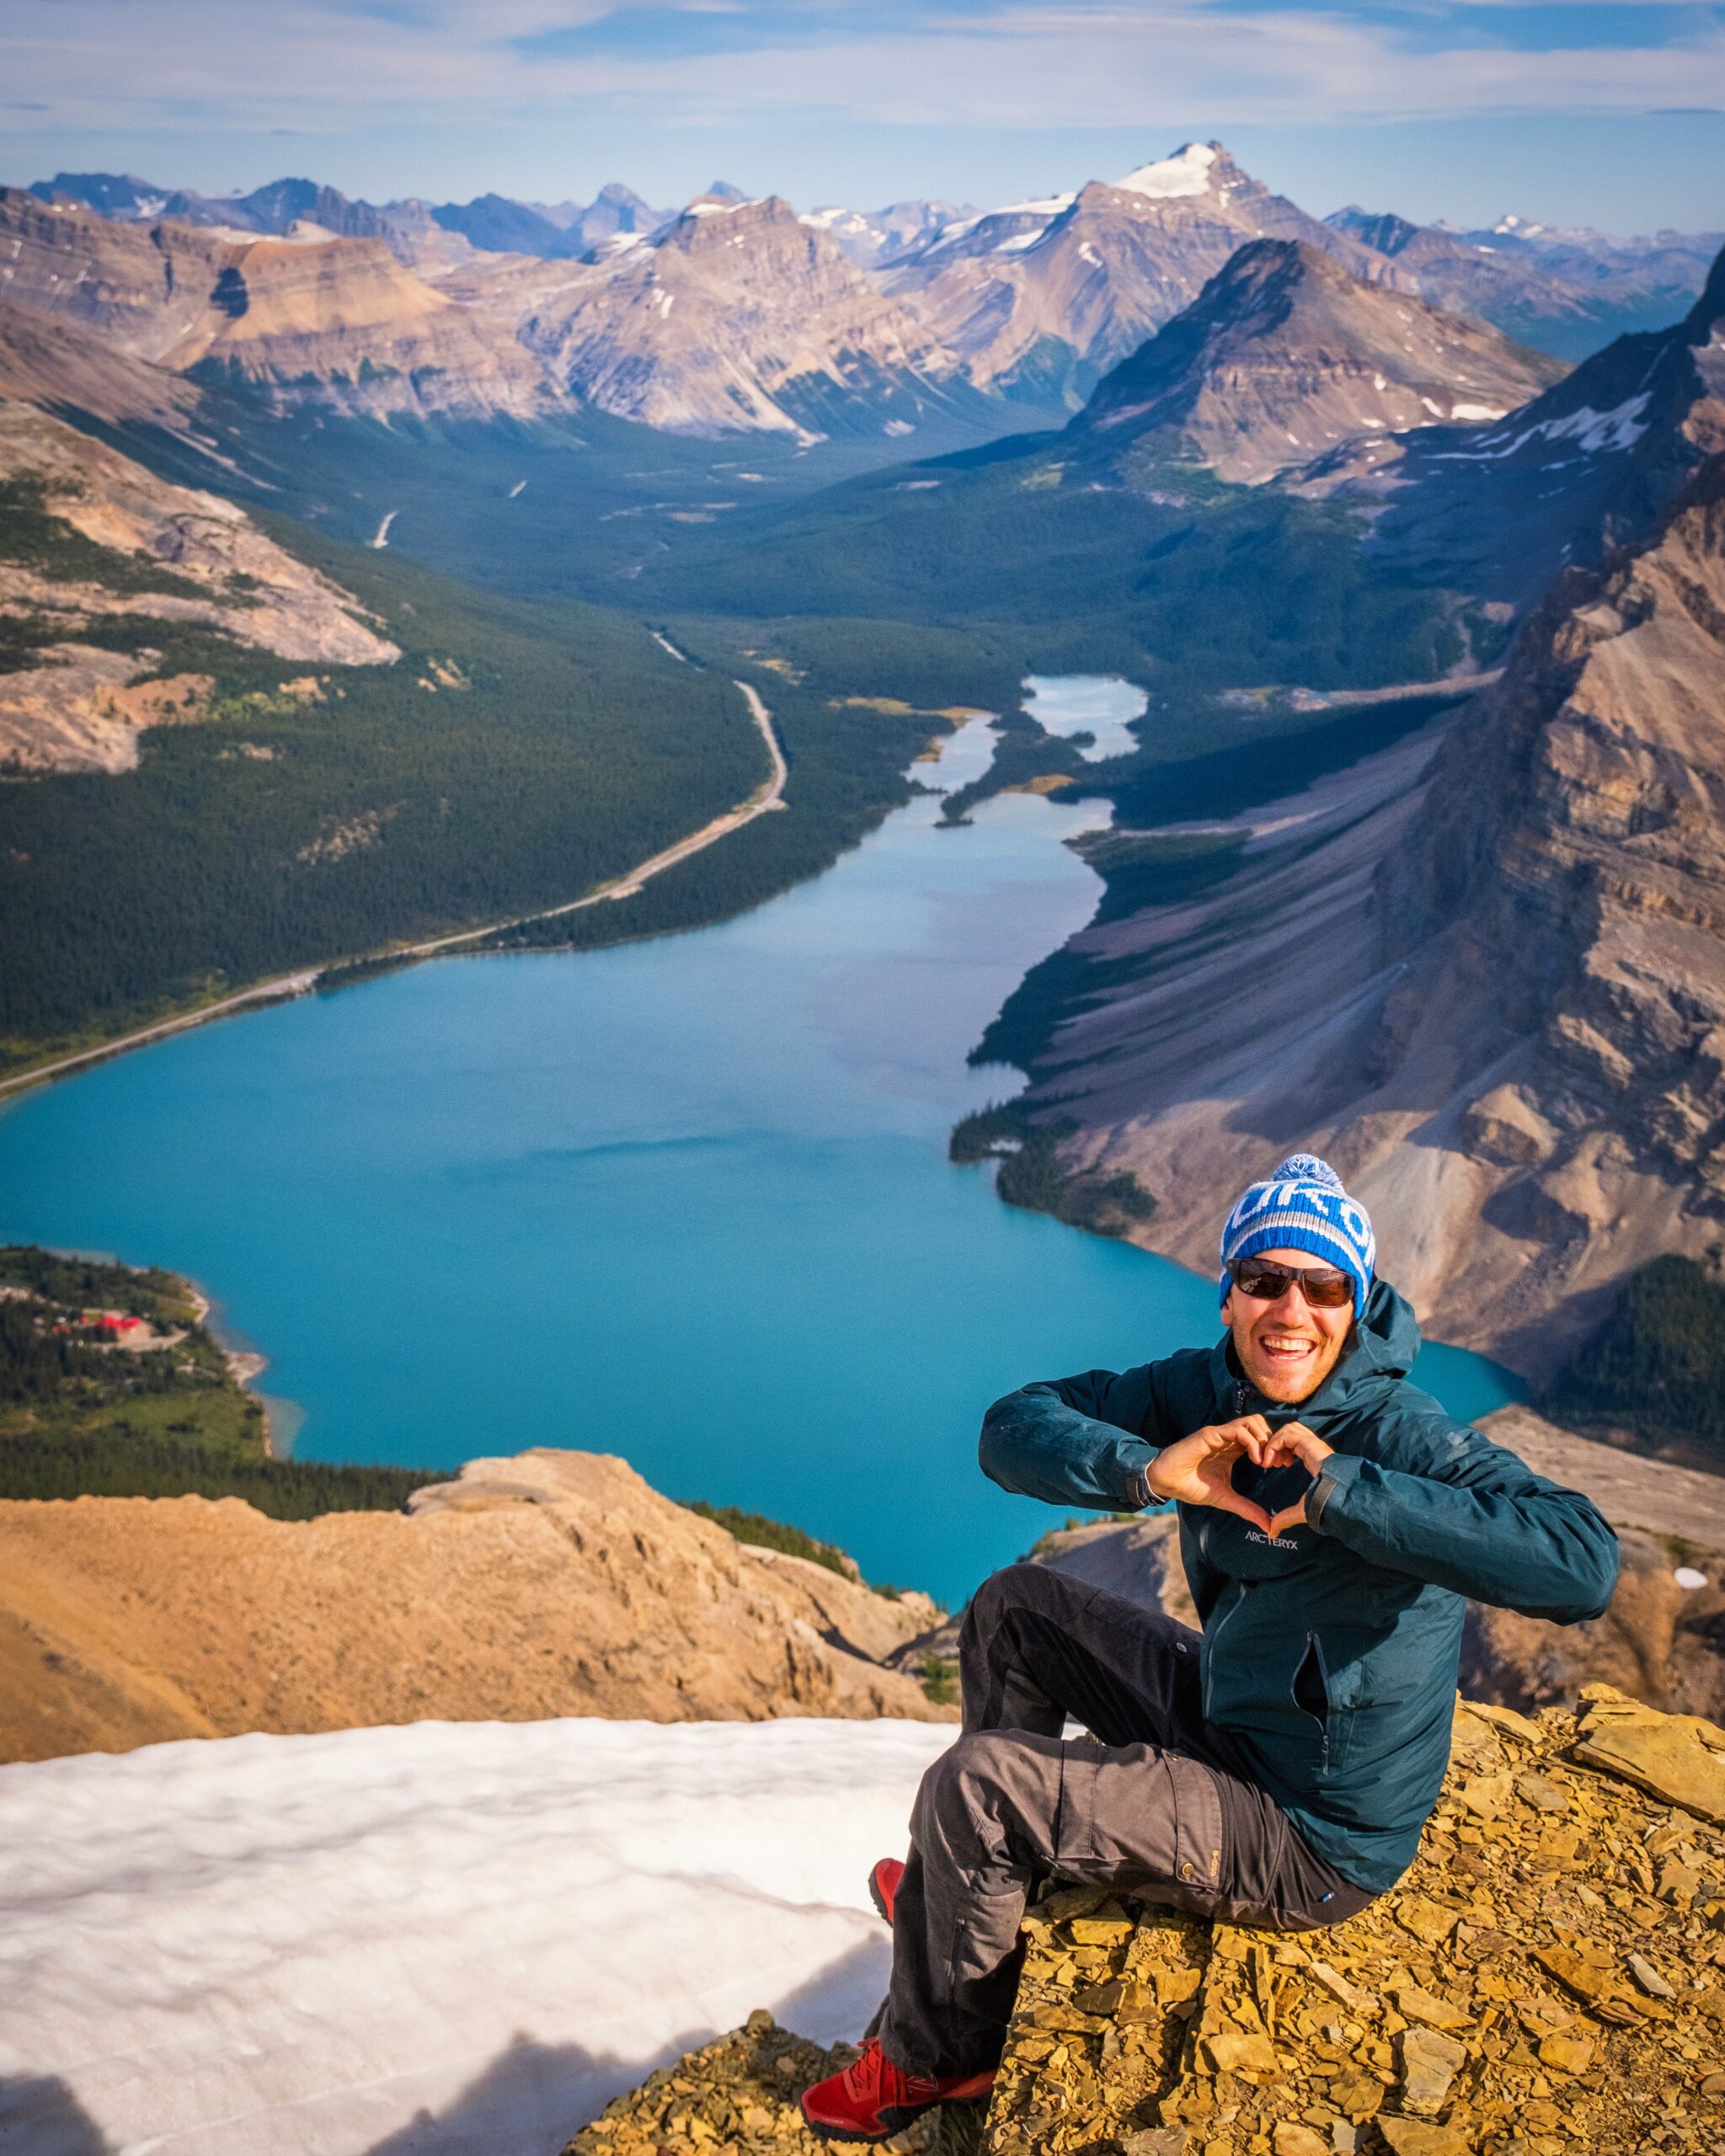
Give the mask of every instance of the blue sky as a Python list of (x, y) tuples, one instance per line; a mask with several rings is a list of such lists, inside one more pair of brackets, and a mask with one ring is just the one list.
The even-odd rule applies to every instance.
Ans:
[(1290, 0), (7, 0), (0, 16), (0, 179), (20, 183), (61, 169), (128, 169), (159, 182), (222, 192), (294, 172), (371, 197), (463, 198), (489, 189), (537, 199), (585, 198), (615, 178), (665, 205), (683, 200), (717, 176), (807, 205), (933, 195), (986, 204), (1114, 176), (1190, 138), (1224, 140), (1247, 167), (1322, 214), (1349, 200), (1422, 218), (1482, 221), (1503, 211), (1621, 230), (1725, 228), (1725, 7), (1642, 0), (1369, 0), (1330, 7)]

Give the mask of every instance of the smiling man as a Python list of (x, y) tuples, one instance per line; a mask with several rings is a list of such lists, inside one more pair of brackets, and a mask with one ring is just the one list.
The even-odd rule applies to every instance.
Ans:
[(895, 1935), (892, 1986), (881, 2028), (852, 2068), (807, 2093), (808, 2121), (831, 2138), (883, 2139), (935, 2103), (985, 2095), (998, 2060), (1017, 1980), (1018, 1926), (1029, 1895), (1052, 1874), (1250, 1925), (1300, 1930), (1341, 1922), (1393, 1883), (1412, 1860), (1446, 1768), (1464, 1614), (1469, 1598), (1562, 1623), (1598, 1616), (1610, 1603), (1619, 1566), (1616, 1535), (1587, 1498), (1545, 1481), (1406, 1381), (1419, 1337), (1410, 1308), (1375, 1272), (1371, 1222), (1323, 1161), (1295, 1155), (1241, 1196), (1222, 1232), (1221, 1341), (1130, 1370), (1032, 1384), (989, 1409), (980, 1441), (983, 1469), (1002, 1486), (1057, 1504), (1113, 1511), (1172, 1500), (1201, 1632), (1045, 1566), (1022, 1563), (993, 1577), (973, 1599), (960, 1637), (964, 1733), (925, 1776), (912, 1816), (910, 1860), (878, 1864), (870, 1886)]

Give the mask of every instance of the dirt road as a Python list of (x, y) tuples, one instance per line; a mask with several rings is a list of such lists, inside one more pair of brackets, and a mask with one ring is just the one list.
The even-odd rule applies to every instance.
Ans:
[[(746, 825), (762, 814), (783, 808), (788, 769), (767, 707), (751, 684), (736, 681), (767, 751), (771, 765), (767, 779), (745, 803), (714, 819), (687, 837), (573, 902), (408, 946), (385, 947), (339, 964), (378, 960), (403, 960), (449, 951), (528, 921), (556, 918), (590, 906), (633, 896), (649, 880)], [(331, 967), (326, 965), (302, 969), (259, 983), (208, 1006), (0, 1081), (1, 1096), (202, 1023), (249, 1005), (286, 999), (311, 991)]]

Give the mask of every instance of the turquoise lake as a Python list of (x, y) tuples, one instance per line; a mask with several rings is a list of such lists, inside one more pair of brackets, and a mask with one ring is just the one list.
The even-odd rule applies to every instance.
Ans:
[[(449, 959), (194, 1030), (20, 1098), (0, 1113), (0, 1235), (174, 1267), (216, 1296), (227, 1337), (266, 1354), (274, 1426), (301, 1456), (451, 1468), (464, 1459), (552, 1444), (621, 1454), (666, 1493), (764, 1511), (844, 1545), (873, 1579), (927, 1588), (952, 1604), (1060, 1518), (985, 1481), (975, 1464), (979, 1418), (990, 1401), (1028, 1379), (1126, 1364), (1215, 1337), (1215, 1284), (1166, 1261), (1001, 1204), (988, 1167), (952, 1167), (944, 1143), (959, 1116), (1018, 1090), (1016, 1071), (967, 1070), (964, 1056), (1027, 969), (1089, 918), (1099, 884), (1061, 841), (1103, 814), (1017, 794), (987, 803), (966, 827), (937, 829), (937, 800), (917, 798), (825, 874), (729, 925), (611, 951)], [(1419, 1378), (1465, 1419), (1517, 1396), (1514, 1380), (1472, 1355), (1429, 1348)], [(956, 787), (986, 766), (991, 731), (973, 720), (919, 776)]]

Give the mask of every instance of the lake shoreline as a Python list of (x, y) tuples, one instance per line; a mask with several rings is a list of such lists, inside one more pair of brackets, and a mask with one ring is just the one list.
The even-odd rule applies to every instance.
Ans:
[[(198, 1028), (158, 1056), (126, 1058), (16, 1099), (0, 1119), (0, 1183), (18, 1239), (150, 1251), (220, 1289), (240, 1348), (267, 1344), (270, 1385), (306, 1412), (284, 1473), (375, 1461), (435, 1480), (463, 1460), (537, 1447), (620, 1453), (660, 1489), (784, 1521), (851, 1550), (871, 1579), (916, 1581), (951, 1604), (1038, 1539), (1046, 1512), (976, 1476), (975, 1429), (989, 1400), (1062, 1370), (1131, 1365), (1216, 1337), (1214, 1283), (1124, 1241), (1070, 1232), (1059, 1219), (1012, 1205), (947, 1153), (953, 1125), (1018, 1086), (1017, 1075), (967, 1059), (1028, 969), (1092, 917), (1101, 883), (1071, 839), (1107, 821), (1107, 803), (1003, 792), (958, 830), (943, 825), (941, 795), (920, 790), (824, 870), (700, 931), (552, 953), (537, 968), (399, 966), (366, 980), (363, 993), (307, 996), (257, 1014), (254, 1029)], [(1434, 1349), (1438, 1392), (1469, 1416), (1509, 1396), (1487, 1368)], [(944, 739), (937, 783), (970, 784), (993, 760), (994, 723), (974, 719)]]
[(704, 824), (693, 833), (573, 900), (416, 943), (384, 947), (355, 957), (339, 957), (261, 980), (230, 995), (71, 1054), (0, 1077), (0, 1097), (75, 1072), (218, 1018), (260, 1009), (337, 985), (343, 974), (367, 974), (451, 953), (455, 947), (609, 901), (636, 896), (645, 883), (773, 809), (782, 808), (788, 771), (770, 711), (751, 684), (736, 681), (769, 755), (769, 776), (745, 802)]

